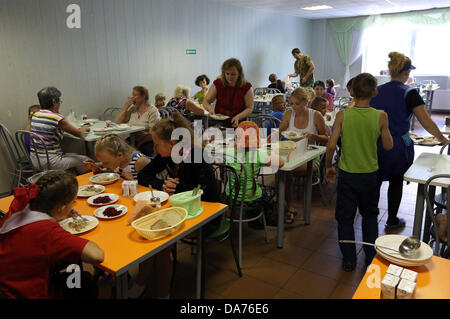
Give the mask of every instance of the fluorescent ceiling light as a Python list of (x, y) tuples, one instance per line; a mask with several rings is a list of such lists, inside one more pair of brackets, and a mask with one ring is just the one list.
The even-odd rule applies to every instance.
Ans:
[(326, 5), (317, 5), (319, 6), (314, 6), (306, 7), (302, 8), (302, 10), (306, 10), (310, 11), (321, 10), (330, 9), (333, 7)]

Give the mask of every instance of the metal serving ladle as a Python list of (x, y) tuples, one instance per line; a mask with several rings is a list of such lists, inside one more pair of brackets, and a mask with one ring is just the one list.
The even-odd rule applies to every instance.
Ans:
[(417, 254), (418, 250), (419, 249), (421, 244), (420, 240), (415, 237), (411, 236), (412, 237), (408, 237), (402, 241), (398, 249), (395, 249), (378, 245), (366, 242), (357, 241), (345, 240), (339, 240), (340, 243), (354, 243), (373, 246), (373, 247), (377, 247), (397, 252), (398, 253), (403, 256), (408, 257), (415, 256), (413, 255)]

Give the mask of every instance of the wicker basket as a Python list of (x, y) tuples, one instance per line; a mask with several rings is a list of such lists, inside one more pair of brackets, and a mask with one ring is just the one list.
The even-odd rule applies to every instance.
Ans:
[[(186, 209), (178, 207), (170, 207), (140, 218), (132, 222), (132, 227), (134, 227), (139, 234), (143, 237), (150, 240), (156, 240), (172, 234), (178, 230), (183, 224), (188, 214)], [(170, 226), (166, 228), (155, 230), (150, 229), (151, 225), (159, 218), (167, 222)]]

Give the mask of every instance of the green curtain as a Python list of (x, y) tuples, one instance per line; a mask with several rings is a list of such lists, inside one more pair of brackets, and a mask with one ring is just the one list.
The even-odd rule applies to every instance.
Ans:
[(444, 9), (436, 9), (424, 11), (393, 14), (362, 17), (337, 19), (333, 19), (328, 21), (331, 27), (333, 36), (338, 54), (343, 64), (347, 66), (349, 61), (350, 41), (353, 30), (362, 30), (376, 24), (385, 24), (401, 20), (405, 21), (409, 21), (415, 24), (436, 25), (442, 24), (450, 22), (450, 8), (446, 8)]

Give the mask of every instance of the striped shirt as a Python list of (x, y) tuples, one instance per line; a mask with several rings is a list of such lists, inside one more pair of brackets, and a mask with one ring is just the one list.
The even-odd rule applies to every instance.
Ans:
[(131, 173), (133, 177), (134, 180), (137, 180), (138, 176), (138, 173), (135, 166), (137, 160), (145, 155), (139, 152), (135, 152), (132, 157), (132, 158), (127, 167), (123, 168), (120, 168), (119, 166), (118, 170), (121, 176), (124, 177), (124, 174), (127, 173)]
[[(40, 145), (40, 141), (33, 138), (32, 137), (32, 141), (36, 143), (37, 152), (45, 155), (45, 147), (46, 148), (49, 154), (56, 154), (63, 153), (61, 147), (60, 142), (62, 138), (62, 130), (58, 128), (59, 122), (65, 117), (61, 114), (55, 113), (49, 110), (41, 110), (33, 114), (31, 122), (30, 132), (40, 135), (44, 142), (45, 146), (46, 147)], [(29, 150), (34, 152), (35, 150), (32, 142)]]

